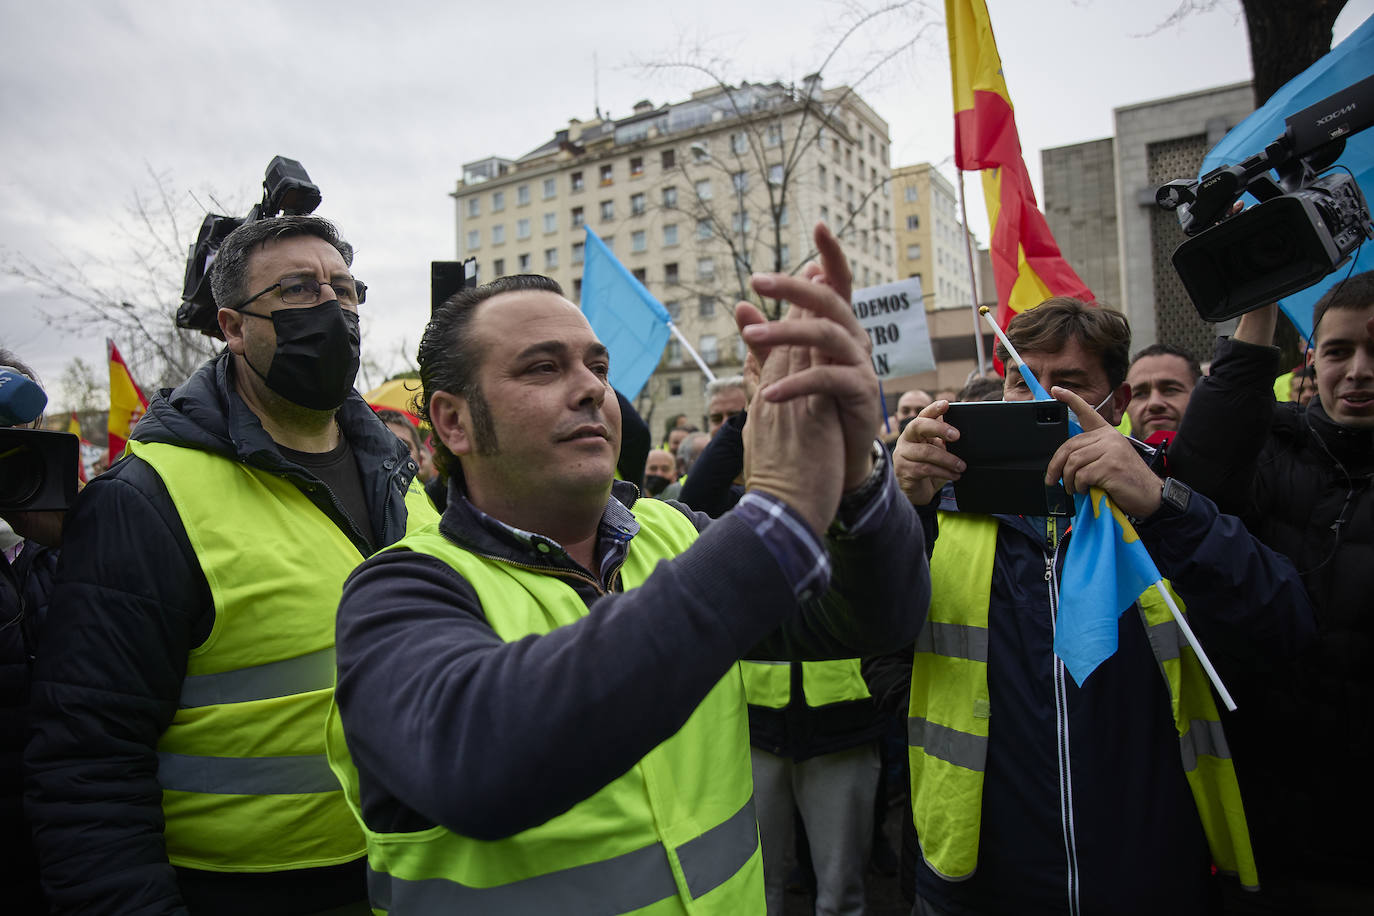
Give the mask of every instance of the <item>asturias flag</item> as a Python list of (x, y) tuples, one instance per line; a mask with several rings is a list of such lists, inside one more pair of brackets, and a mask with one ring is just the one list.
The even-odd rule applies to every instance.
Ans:
[(127, 366), (112, 340), (107, 338), (109, 370), (110, 407), (108, 417), (108, 439), (109, 447), (108, 464), (113, 464), (121, 455), (133, 428), (146, 410), (148, 401), (134, 380)]
[(581, 298), (581, 308), (592, 329), (610, 353), (610, 384), (630, 401), (636, 398), (659, 362), (670, 333), (671, 318), (667, 311), (642, 284), (617, 260), (604, 243), (588, 225), (586, 232)]
[(984, 193), (991, 229), (990, 252), (998, 295), (997, 324), (1004, 328), (1015, 314), (1034, 307), (1051, 296), (1070, 296), (1093, 302), (1095, 297), (1064, 259), (1037, 204), (1022, 153), (1014, 115), (985, 0), (945, 0), (952, 69), (955, 117), (955, 163), (962, 171), (982, 170)]

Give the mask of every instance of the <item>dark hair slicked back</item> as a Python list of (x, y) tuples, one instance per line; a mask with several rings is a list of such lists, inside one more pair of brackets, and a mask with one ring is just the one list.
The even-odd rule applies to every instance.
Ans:
[[(1051, 297), (1036, 307), (1020, 313), (1011, 320), (1006, 329), (1007, 337), (1019, 352), (1058, 352), (1072, 339), (1077, 339), (1087, 351), (1100, 359), (1110, 386), (1114, 389), (1124, 381), (1129, 367), (1130, 329), (1126, 316), (1116, 310), (1087, 303), (1071, 297)], [(999, 339), (996, 350), (998, 357), (1006, 364), (1009, 356)]]

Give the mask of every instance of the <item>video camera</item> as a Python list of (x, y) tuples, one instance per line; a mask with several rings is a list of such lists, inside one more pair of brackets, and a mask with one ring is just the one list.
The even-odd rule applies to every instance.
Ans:
[(12, 367), (0, 366), (0, 512), (62, 510), (69, 508), (77, 493), (79, 450), (79, 438), (69, 433), (16, 427), (39, 419), (47, 402), (47, 395), (37, 383)]
[(313, 212), (321, 203), (322, 194), (298, 161), (276, 155), (266, 168), (263, 200), (251, 209), (245, 219), (209, 213), (205, 218), (195, 243), (191, 248), (188, 256), (182, 303), (177, 312), (176, 323), (178, 327), (196, 330), (216, 338), (222, 338), (216, 317), (217, 307), (212, 294), (209, 274), (218, 250), (226, 237), (241, 225), (280, 215), (305, 215)]
[[(1171, 259), (1201, 318), (1212, 323), (1234, 317), (1306, 288), (1338, 268), (1366, 238), (1374, 238), (1369, 207), (1353, 176), (1333, 169), (1322, 175), (1343, 152), (1347, 137), (1374, 125), (1374, 75), (1285, 119), (1286, 130), (1261, 152), (1235, 165), (1222, 166), (1195, 180), (1178, 179), (1159, 187), (1155, 201), (1164, 209), (1176, 211), (1183, 231), (1189, 236), (1175, 251)], [(1260, 203), (1232, 215), (1234, 204), (1248, 191)]]

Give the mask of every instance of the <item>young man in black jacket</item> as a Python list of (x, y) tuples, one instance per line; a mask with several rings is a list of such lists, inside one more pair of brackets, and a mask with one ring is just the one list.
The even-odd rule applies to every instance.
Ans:
[(1318, 396), (1307, 405), (1275, 402), (1273, 387), (1280, 352), (1270, 345), (1277, 319), (1277, 305), (1244, 314), (1232, 339), (1219, 339), (1211, 372), (1196, 388), (1170, 455), (1171, 471), (1240, 517), (1262, 542), (1292, 558), (1316, 610), (1317, 638), (1293, 665), (1276, 665), (1243, 637), (1218, 643), (1218, 659), (1234, 686), (1239, 709), (1227, 720), (1250, 813), (1263, 893), (1229, 899), (1228, 911), (1329, 913), (1374, 912), (1374, 877), (1367, 865), (1371, 850), (1369, 827), (1374, 814), (1374, 634), (1374, 338), (1374, 271), (1338, 283), (1314, 308), (1313, 348), (1308, 361), (1315, 371)]

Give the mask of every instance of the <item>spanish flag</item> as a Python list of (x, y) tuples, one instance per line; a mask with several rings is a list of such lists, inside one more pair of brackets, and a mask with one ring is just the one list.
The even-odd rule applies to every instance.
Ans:
[(127, 366), (112, 340), (107, 338), (109, 370), (110, 408), (108, 418), (108, 439), (109, 445), (108, 464), (112, 465), (122, 454), (132, 430), (147, 408), (147, 400), (132, 376)]
[(952, 70), (955, 116), (955, 164), (961, 171), (983, 170), (984, 193), (992, 235), (990, 251), (998, 297), (997, 323), (1003, 328), (1019, 312), (1032, 308), (1051, 296), (1071, 296), (1093, 302), (1093, 294), (1064, 259), (1038, 206), (1023, 157), (1013, 111), (985, 0), (945, 0)]

